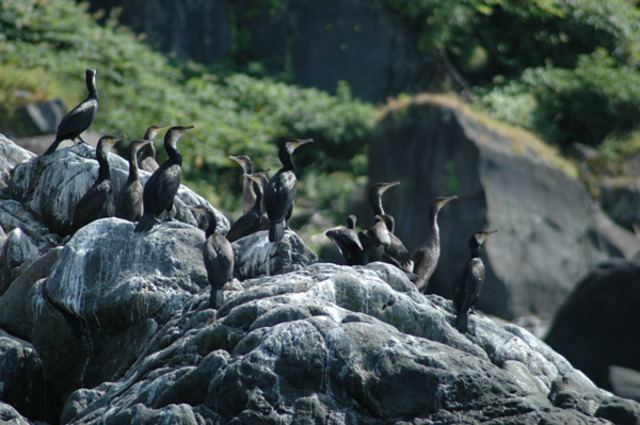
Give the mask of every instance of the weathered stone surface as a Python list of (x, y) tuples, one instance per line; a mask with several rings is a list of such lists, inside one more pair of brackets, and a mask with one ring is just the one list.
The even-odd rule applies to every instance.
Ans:
[(162, 223), (146, 234), (133, 233), (134, 223), (116, 218), (108, 218), (93, 222), (78, 231), (67, 243), (47, 280), (34, 286), (31, 292), (31, 305), (34, 313), (32, 339), (34, 345), (42, 357), (47, 377), (62, 395), (82, 386), (92, 386), (104, 381), (118, 378), (143, 350), (145, 341), (152, 337), (157, 328), (169, 319), (189, 297), (208, 286), (202, 255), (204, 232), (192, 226), (178, 222)]
[(617, 223), (629, 230), (633, 230), (633, 225), (640, 225), (640, 184), (636, 178), (624, 180), (606, 179), (599, 182), (599, 203), (611, 218)]
[[(98, 165), (95, 159), (95, 148), (83, 144), (79, 144), (68, 148), (60, 149), (50, 155), (30, 159), (17, 165), (13, 171), (9, 189), (12, 198), (18, 201), (46, 225), (53, 232), (64, 235), (70, 233), (70, 224), (78, 201), (94, 183), (98, 172)], [(175, 219), (194, 225), (197, 224), (191, 212), (187, 207), (199, 204), (209, 204), (206, 200), (181, 184), (174, 202)], [(128, 163), (122, 158), (113, 153), (109, 155), (112, 182), (116, 193), (126, 180), (128, 173)], [(225, 232), (229, 229), (229, 223), (225, 216), (216, 210), (219, 231)], [(141, 183), (145, 184), (150, 174), (141, 170)]]
[[(136, 420), (142, 423), (165, 420), (177, 423), (332, 423), (336, 424), (399, 423), (483, 423), (506, 424), (570, 423), (605, 424), (610, 422), (594, 417), (597, 410), (618, 403), (617, 398), (599, 389), (558, 354), (523, 329), (510, 324), (502, 328), (480, 315), (471, 315), (470, 333), (464, 336), (455, 330), (451, 303), (435, 295), (425, 296), (415, 290), (397, 291), (381, 279), (389, 265), (377, 264), (373, 267), (349, 267), (318, 263), (295, 272), (243, 281), (244, 291), (229, 293), (227, 301), (218, 312), (207, 308), (207, 293), (199, 294), (187, 301), (183, 309), (156, 332), (135, 364), (116, 382), (103, 384), (93, 390), (80, 390), (69, 396), (62, 423), (91, 424)], [(623, 412), (633, 412), (631, 403)], [(423, 324), (419, 328), (408, 322)]]
[(34, 157), (34, 154), (18, 146), (4, 135), (0, 133), (0, 190), (1, 190), (7, 187), (11, 171), (16, 165), (27, 159)]
[(22, 415), (34, 420), (50, 420), (52, 406), (48, 405), (46, 387), (41, 363), (38, 354), (28, 342), (10, 335), (0, 329), (0, 423), (20, 424), (20, 416), (10, 410), (4, 403), (8, 403)]
[(225, 58), (229, 55), (231, 47), (230, 9), (228, 0), (194, 0), (139, 2), (135, 2), (119, 0), (90, 0), (92, 10), (119, 8), (122, 12), (119, 16), (119, 20), (137, 32), (144, 33), (149, 44), (163, 52), (169, 53), (183, 59), (191, 59), (201, 63), (208, 63)]
[(0, 419), (2, 424), (19, 425), (32, 425), (32, 423), (24, 417), (10, 405), (6, 403), (0, 401)]
[(18, 337), (27, 340), (31, 340), (32, 320), (27, 301), (29, 291), (35, 284), (39, 280), (48, 276), (54, 264), (58, 259), (63, 247), (58, 247), (48, 251), (47, 253), (23, 270), (21, 270), (19, 275), (12, 283), (4, 294), (0, 298), (0, 328), (4, 329)]
[(640, 326), (640, 313), (637, 306), (640, 302), (640, 265), (618, 262), (596, 269), (581, 281), (558, 311), (545, 339), (552, 347), (567, 358), (576, 367), (584, 372), (600, 387), (611, 390), (613, 388), (609, 378), (609, 367), (614, 365), (636, 370), (640, 370), (640, 359), (637, 354), (640, 350), (640, 342), (637, 337), (637, 330)]
[(287, 230), (283, 239), (277, 243), (270, 243), (268, 237), (268, 231), (263, 231), (241, 238), (232, 244), (235, 258), (235, 275), (242, 280), (262, 275), (276, 275), (299, 269), (318, 261), (317, 255), (307, 247), (304, 243), (294, 232)]
[(5, 292), (11, 283), (19, 275), (19, 269), (21, 265), (29, 265), (39, 257), (40, 253), (37, 247), (30, 237), (23, 232), (20, 228), (16, 228), (8, 233), (0, 251), (0, 296)]
[[(437, 196), (458, 195), (457, 199), (440, 212), (441, 257), (428, 291), (450, 297), (450, 284), (455, 274), (468, 257), (467, 241), (474, 231), (498, 227), (499, 233), (486, 242), (484, 259), (487, 270), (485, 285), (478, 304), (480, 309), (509, 319), (534, 314), (548, 320), (571, 290), (574, 284), (598, 264), (612, 257), (630, 257), (638, 250), (635, 236), (614, 225), (598, 208), (578, 181), (564, 173), (534, 151), (535, 143), (517, 137), (530, 137), (523, 134), (511, 138), (479, 119), (457, 102), (433, 96), (421, 96), (409, 102), (392, 105), (374, 133), (370, 150), (370, 178), (372, 182), (400, 180), (402, 185), (384, 194), (384, 208), (396, 218), (396, 233), (411, 251), (427, 238), (429, 200)], [(363, 216), (363, 226), (371, 221)]]

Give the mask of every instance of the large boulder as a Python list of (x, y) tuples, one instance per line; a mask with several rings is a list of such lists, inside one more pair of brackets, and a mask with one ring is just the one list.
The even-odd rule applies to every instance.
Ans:
[(373, 135), (370, 148), (370, 182), (399, 180), (402, 185), (384, 193), (384, 208), (396, 218), (396, 233), (411, 251), (427, 238), (429, 201), (436, 196), (458, 195), (458, 199), (446, 205), (440, 213), (441, 257), (427, 291), (449, 297), (452, 278), (469, 256), (468, 241), (474, 231), (495, 228), (500, 232), (488, 240), (485, 246), (486, 283), (478, 303), (480, 309), (509, 319), (534, 314), (548, 320), (565, 299), (575, 284), (599, 263), (615, 257), (632, 257), (637, 250), (638, 242), (634, 235), (613, 224), (596, 205), (579, 181), (554, 163), (554, 154), (530, 134), (493, 123), (487, 118), (474, 113), (454, 99), (424, 95), (405, 101), (390, 104)]
[(424, 296), (393, 266), (377, 263), (362, 268), (317, 263), (295, 272), (243, 281), (243, 291), (229, 294), (224, 305), (217, 312), (207, 307), (207, 294), (198, 294), (157, 331), (140, 358), (121, 379), (71, 393), (64, 407), (61, 423), (85, 424), (146, 423), (230, 423), (234, 424), (321, 423), (343, 424), (412, 423), (518, 424), (559, 423), (610, 424), (599, 416), (640, 418), (635, 402), (626, 403), (597, 387), (559, 355), (523, 329), (512, 325), (501, 327), (482, 315), (471, 315), (469, 335), (462, 335), (455, 329), (452, 303), (434, 295)]
[(106, 380), (117, 379), (134, 362), (156, 330), (180, 310), (185, 301), (208, 285), (202, 255), (204, 232), (195, 227), (178, 222), (160, 224), (147, 233), (134, 233), (134, 223), (116, 218), (108, 218), (93, 222), (79, 230), (64, 247), (48, 278), (37, 283), (30, 291), (30, 301), (33, 313), (32, 340), (42, 359), (47, 378), (62, 396), (82, 386), (94, 386)]
[(35, 156), (34, 154), (18, 146), (4, 135), (0, 133), (0, 190), (5, 189), (8, 185), (8, 183), (12, 169), (18, 164), (26, 160)]
[[(8, 189), (11, 197), (22, 204), (28, 211), (32, 213), (53, 232), (63, 235), (69, 234), (71, 230), (71, 223), (76, 206), (79, 200), (94, 183), (98, 173), (98, 165), (94, 147), (82, 143), (68, 148), (60, 149), (47, 156), (34, 157), (17, 165), (13, 170)], [(185, 187), (181, 185), (174, 201), (174, 215), (176, 219), (192, 225), (198, 225), (188, 207), (200, 204), (209, 204), (206, 200)], [(128, 175), (128, 162), (116, 154), (110, 153), (109, 160), (115, 193), (124, 184)], [(225, 216), (215, 209), (218, 222), (218, 229), (224, 233), (229, 229), (229, 223)], [(144, 186), (149, 177), (149, 173), (141, 170), (140, 179)]]
[(31, 344), (7, 333), (0, 329), (0, 423), (20, 424), (19, 416), (12, 412), (4, 403), (8, 404), (17, 410), (21, 415), (34, 420), (51, 420), (54, 406), (49, 405), (48, 390), (43, 373), (42, 362)]
[[(640, 371), (640, 342), (637, 338), (637, 330), (640, 326), (640, 313), (637, 306), (640, 302), (640, 265), (620, 262), (605, 265), (594, 270), (581, 281), (559, 309), (545, 339), (547, 343), (564, 356), (576, 367), (589, 376), (598, 386), (611, 390), (616, 389), (611, 380), (611, 368), (615, 366)], [(640, 393), (636, 388), (636, 397)]]

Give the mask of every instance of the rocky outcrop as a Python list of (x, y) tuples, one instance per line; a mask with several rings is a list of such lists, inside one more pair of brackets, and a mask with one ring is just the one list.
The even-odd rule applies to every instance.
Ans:
[[(160, 223), (147, 233), (133, 233), (134, 224), (114, 217), (91, 222), (57, 247), (39, 250), (44, 254), (23, 269), (0, 298), (0, 307), (15, 303), (9, 316), (0, 314), (0, 325), (28, 337), (26, 342), (7, 334), (0, 335), (0, 353), (0, 360), (0, 401), (0, 413), (18, 423), (43, 419), (51, 423), (74, 424), (167, 423), (272, 424), (489, 423), (498, 424), (579, 423), (604, 425), (620, 420), (640, 421), (639, 406), (600, 389), (561, 356), (525, 330), (511, 324), (501, 325), (480, 314), (471, 314), (468, 334), (460, 334), (454, 327), (455, 316), (451, 302), (439, 296), (420, 294), (402, 270), (383, 262), (353, 267), (318, 262), (314, 253), (290, 230), (279, 244), (267, 244), (265, 231), (234, 242), (237, 277), (225, 286), (225, 302), (218, 311), (208, 307), (209, 289), (202, 257), (203, 230), (179, 220)], [(35, 246), (47, 247), (47, 227), (37, 223), (43, 208), (57, 209), (37, 200), (42, 178), (65, 181), (38, 158), (17, 165), (12, 174), (9, 195), (19, 186), (28, 190), (12, 201), (25, 209), (30, 226), (45, 229), (43, 239), (32, 237)], [(56, 154), (59, 174), (69, 175), (84, 146)], [(45, 413), (31, 400), (41, 394), (40, 382), (52, 386), (44, 389)], [(20, 378), (19, 392), (3, 392)], [(11, 314), (28, 316), (24, 323), (17, 324)]]
[(598, 264), (611, 258), (633, 256), (639, 247), (635, 236), (614, 225), (595, 204), (579, 181), (562, 171), (541, 153), (544, 148), (530, 135), (510, 129), (502, 129), (452, 99), (433, 96), (421, 96), (406, 102), (398, 102), (390, 106), (375, 132), (370, 149), (370, 177), (372, 182), (400, 180), (402, 185), (384, 194), (384, 206), (396, 218), (397, 234), (411, 251), (426, 239), (429, 201), (435, 196), (457, 195), (458, 199), (447, 205), (439, 214), (441, 245), (440, 261), (428, 291), (450, 297), (450, 282), (468, 256), (467, 240), (474, 231), (498, 227), (499, 233), (486, 243), (487, 278), (478, 305), (480, 309), (509, 319), (534, 314), (548, 320), (579, 280)]
[(640, 265), (618, 262), (605, 265), (593, 271), (580, 282), (558, 311), (545, 339), (555, 350), (562, 354), (587, 375), (599, 386), (610, 390), (614, 389), (610, 377), (610, 368), (616, 366), (640, 371), (640, 359), (636, 354), (640, 349), (636, 331), (640, 325), (640, 314), (637, 307), (640, 302), (640, 289), (638, 285), (640, 278)]

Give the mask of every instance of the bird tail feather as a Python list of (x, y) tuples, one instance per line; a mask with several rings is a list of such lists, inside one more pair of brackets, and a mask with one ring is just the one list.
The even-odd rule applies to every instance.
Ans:
[(468, 331), (468, 319), (469, 311), (467, 310), (468, 311), (461, 312), (457, 315), (455, 324), (458, 331), (464, 334)]
[(140, 220), (135, 228), (134, 232), (137, 233), (150, 231), (153, 226), (155, 223), (155, 216), (153, 215), (144, 214), (140, 219)]
[(269, 234), (269, 241), (272, 242), (279, 242), (284, 236), (284, 224), (283, 220), (278, 222), (272, 222), (270, 223)]
[(218, 309), (223, 305), (224, 301), (224, 292), (222, 288), (218, 289), (211, 288), (211, 292), (209, 302), (209, 307), (217, 310)]

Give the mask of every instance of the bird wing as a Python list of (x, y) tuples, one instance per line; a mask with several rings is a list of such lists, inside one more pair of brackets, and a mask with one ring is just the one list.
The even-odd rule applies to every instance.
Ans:
[(228, 240), (221, 234), (215, 233), (207, 239), (203, 248), (203, 256), (209, 282), (214, 288), (220, 288), (233, 277), (234, 257), (233, 250)]
[(284, 219), (288, 211), (294, 202), (297, 190), (297, 179), (295, 175), (292, 171), (277, 172), (268, 183), (265, 192), (265, 207), (271, 221), (280, 221)]
[(240, 238), (249, 234), (254, 233), (259, 230), (261, 213), (260, 215), (259, 205), (258, 208), (253, 208), (236, 220), (226, 234), (226, 238), (231, 242), (235, 241)]
[(390, 243), (384, 247), (385, 251), (395, 259), (401, 264), (406, 266), (412, 262), (411, 255), (401, 241), (395, 234), (388, 232)]
[(181, 168), (179, 164), (169, 164), (165, 162), (149, 179), (144, 186), (143, 197), (145, 210), (156, 215), (171, 207), (175, 196), (180, 185), (181, 177)]
[(59, 135), (63, 136), (68, 133), (75, 133), (80, 134), (89, 127), (95, 117), (98, 107), (98, 100), (89, 97), (79, 104), (66, 115), (62, 119), (58, 126), (57, 131)]
[(103, 216), (103, 211), (105, 211), (112, 193), (110, 181), (106, 180), (91, 187), (80, 200), (77, 205), (74, 213), (73, 224), (74, 229), (78, 229), (95, 220)]
[(453, 297), (457, 312), (462, 312), (467, 310), (476, 304), (483, 285), (485, 270), (482, 261), (477, 258), (471, 258), (459, 272), (453, 282)]
[(139, 181), (129, 182), (127, 180), (119, 192), (116, 199), (116, 216), (122, 218), (132, 221), (137, 221), (142, 214), (143, 210), (143, 204), (142, 200), (143, 194), (143, 187)]

